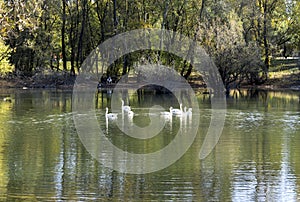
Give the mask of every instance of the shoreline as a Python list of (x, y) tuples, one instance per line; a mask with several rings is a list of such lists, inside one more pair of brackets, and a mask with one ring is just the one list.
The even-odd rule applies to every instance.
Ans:
[[(73, 87), (75, 80), (74, 78), (68, 78), (67, 80), (63, 81), (52, 82), (48, 80), (42, 80), (38, 82), (27, 80), (18, 79), (14, 79), (10, 80), (1, 78), (0, 81), (0, 89), (40, 89), (73, 90)], [(252, 89), (262, 90), (279, 91), (300, 91), (300, 80), (294, 79), (287, 82), (282, 82), (281, 80), (273, 79), (269, 79), (269, 81), (264, 84), (258, 85), (242, 85), (237, 89), (243, 90)], [(188, 82), (193, 89), (197, 89), (203, 91), (207, 90), (204, 83), (197, 82)], [(124, 84), (124, 88), (131, 88), (136, 87), (134, 83), (129, 83), (125, 85)], [(106, 89), (114, 88), (116, 84), (109, 84), (111, 85), (106, 85), (101, 88)], [(238, 88), (234, 88), (233, 91)]]

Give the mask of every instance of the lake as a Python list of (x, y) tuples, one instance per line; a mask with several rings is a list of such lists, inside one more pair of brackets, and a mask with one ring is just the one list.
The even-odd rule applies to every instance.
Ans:
[[(196, 129), (197, 134), (192, 144), (184, 154), (176, 162), (165, 168), (151, 173), (137, 174), (122, 173), (109, 168), (96, 160), (83, 144), (77, 132), (72, 109), (72, 91), (48, 90), (32, 90), (0, 89), (0, 200), (57, 201), (65, 200), (72, 201), (100, 200), (123, 201), (264, 201), (296, 201), (300, 199), (300, 92), (263, 91), (251, 90), (239, 92), (233, 91), (227, 99), (227, 109), (225, 125), (218, 143), (209, 155), (203, 160), (199, 160), (199, 152), (210, 123), (211, 113), (210, 96), (206, 94), (196, 93), (199, 106), (199, 113), (192, 116), (192, 123), (197, 115), (200, 120)], [(188, 135), (194, 124), (175, 116), (170, 119), (160, 120), (165, 124), (158, 135), (148, 140), (137, 140), (124, 134), (120, 128), (125, 127), (130, 129), (132, 123), (142, 127), (146, 127), (152, 116), (158, 120), (162, 119), (158, 111), (149, 113), (149, 108), (155, 104), (161, 106), (167, 111), (170, 106), (179, 107), (178, 103), (172, 95), (155, 93), (150, 91), (132, 92), (128, 90), (126, 103), (130, 103), (134, 115), (131, 120), (118, 113), (119, 122), (105, 119), (105, 108), (110, 106), (113, 92), (107, 89), (95, 94), (95, 114), (100, 127), (111, 142), (122, 150), (142, 154), (156, 151), (168, 145), (175, 137), (178, 131), (184, 131), (181, 135)], [(106, 158), (104, 153), (101, 158)], [(10, 98), (3, 102), (6, 97)]]

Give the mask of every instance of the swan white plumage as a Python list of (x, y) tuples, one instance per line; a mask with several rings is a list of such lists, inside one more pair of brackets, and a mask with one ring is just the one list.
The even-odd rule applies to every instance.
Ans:
[(132, 111), (128, 111), (128, 116), (129, 118), (133, 118), (134, 114), (134, 112)]
[(127, 105), (124, 105), (124, 100), (121, 100), (122, 104), (122, 111), (127, 111), (125, 112), (131, 111), (131, 107)]
[(184, 107), (184, 111), (185, 115), (189, 115), (188, 116), (192, 115), (192, 108), (190, 108)]
[(106, 106), (106, 111), (105, 115), (107, 119), (109, 119), (113, 120), (117, 119), (117, 115), (119, 114), (115, 113), (108, 113), (108, 109)]
[(172, 113), (173, 107), (171, 107), (170, 106), (169, 111), (160, 112), (160, 115), (163, 116), (168, 116), (172, 115)]
[(176, 108), (171, 110), (172, 115), (182, 115), (183, 111), (182, 108), (182, 104), (180, 104), (180, 109), (176, 109)]
[(132, 119), (134, 116), (134, 112), (130, 110), (128, 112), (127, 110), (127, 115), (129, 119)]

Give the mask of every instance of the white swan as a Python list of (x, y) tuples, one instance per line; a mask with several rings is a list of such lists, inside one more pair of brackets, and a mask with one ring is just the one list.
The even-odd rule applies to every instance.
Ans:
[(105, 112), (106, 119), (109, 119), (113, 120), (117, 119), (117, 115), (119, 114), (115, 113), (108, 113), (108, 109), (106, 106), (106, 114)]
[(172, 115), (172, 113), (173, 107), (171, 107), (170, 106), (169, 111), (160, 112), (160, 115), (163, 116), (168, 116)]
[(180, 109), (176, 109), (176, 108), (171, 110), (173, 116), (174, 115), (179, 115), (177, 116), (182, 115), (183, 111), (182, 108), (182, 104), (180, 104)]
[(134, 116), (134, 112), (130, 110), (128, 112), (127, 110), (127, 115), (129, 119), (132, 119)]
[(190, 108), (184, 107), (184, 112), (187, 116), (191, 116), (192, 114), (192, 108)]
[(124, 100), (121, 100), (122, 104), (122, 113), (124, 111), (129, 112), (127, 111), (131, 111), (131, 107), (127, 105), (124, 105)]

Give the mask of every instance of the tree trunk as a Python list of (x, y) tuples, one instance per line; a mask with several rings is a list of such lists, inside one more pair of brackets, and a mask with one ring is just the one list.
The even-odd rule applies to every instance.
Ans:
[(71, 23), (71, 28), (69, 32), (69, 38), (71, 49), (70, 61), (71, 65), (70, 73), (71, 75), (75, 75), (75, 42), (74, 44), (75, 40), (74, 34), (75, 30), (75, 29), (76, 24), (74, 27), (75, 22), (74, 24), (73, 19)]
[(264, 72), (264, 79), (266, 80), (268, 79), (268, 75), (269, 71), (270, 63), (269, 46), (268, 39), (267, 33), (268, 35), (267, 22), (267, 12), (268, 6), (267, 8), (268, 0), (266, 0), (264, 1), (263, 10), (263, 39), (264, 43), (265, 57), (264, 63), (265, 67)]
[(128, 57), (126, 54), (123, 58), (123, 68), (122, 75), (124, 75), (122, 76), (127, 75), (126, 76), (125, 82), (126, 80), (126, 84), (128, 81), (128, 75), (125, 74), (128, 74), (126, 73), (129, 72), (128, 69)]
[(97, 11), (97, 16), (100, 24), (101, 30), (101, 36), (100, 41), (101, 43), (104, 42), (105, 38), (105, 19), (107, 16), (108, 3), (108, 0), (105, 4), (104, 8), (102, 10), (99, 5), (99, 1), (96, 1)]
[(117, 15), (117, 10), (116, 12), (117, 8), (117, 4), (116, 0), (113, 0), (113, 14), (114, 26), (115, 32), (118, 24)]
[(78, 45), (77, 60), (77, 64), (78, 72), (79, 72), (81, 64), (83, 63), (83, 37), (85, 29), (86, 19), (86, 6), (87, 2), (88, 1), (84, 0), (82, 6), (83, 6), (82, 15), (83, 16), (82, 19), (81, 29), (79, 37)]
[[(193, 44), (190, 44), (190, 46), (189, 50), (188, 55), (191, 56), (191, 63), (193, 64), (189, 64), (188, 69), (185, 75), (184, 76), (185, 79), (189, 79), (188, 78), (192, 72), (194, 59), (193, 60), (194, 56), (195, 43), (191, 43)], [(197, 37), (200, 27), (200, 25), (199, 25), (202, 19), (202, 17), (205, 5), (205, 0), (202, 0), (201, 7), (199, 12), (198, 25), (197, 25), (193, 38), (194, 36), (194, 41), (197, 41)], [(183, 74), (183, 71), (182, 72)]]
[[(162, 30), (166, 29), (165, 28), (166, 18), (168, 13), (169, 7), (169, 0), (167, 0), (165, 3), (165, 9), (163, 13), (163, 17), (161, 27)], [(163, 50), (163, 41), (164, 39), (163, 32), (161, 32), (162, 34), (161, 33), (160, 46), (160, 50)], [(158, 61), (160, 61), (161, 60), (162, 52), (163, 51), (159, 51), (158, 54)]]
[(63, 17), (61, 33), (62, 37), (61, 41), (62, 43), (62, 54), (63, 66), (63, 70), (66, 71), (67, 69), (66, 48), (65, 38), (66, 22), (66, 0), (62, 0), (63, 12)]

